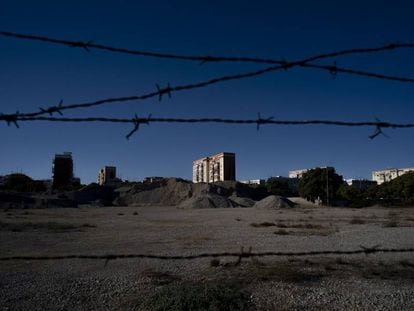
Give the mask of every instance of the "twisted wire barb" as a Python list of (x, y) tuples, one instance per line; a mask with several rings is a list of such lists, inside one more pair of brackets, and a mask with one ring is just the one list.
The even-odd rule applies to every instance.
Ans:
[[(159, 58), (193, 61), (205, 63), (206, 62), (244, 62), (268, 64), (274, 64), (285, 65), (287, 68), (296, 62), (289, 63), (288, 61), (253, 57), (230, 57), (202, 55), (185, 55), (138, 50), (124, 48), (120, 48), (112, 46), (97, 44), (92, 41), (85, 42), (81, 41), (74, 41), (58, 39), (43, 36), (1, 31), (0, 34), (2, 36), (35, 41), (39, 41), (53, 44), (57, 44), (84, 49), (88, 51), (91, 49), (95, 49), (112, 52), (132, 55)], [(305, 63), (323, 59), (355, 54), (375, 53), (385, 51), (400, 49), (409, 49), (414, 48), (414, 43), (390, 43), (388, 44), (371, 48), (357, 48), (341, 50), (310, 57), (302, 61)]]
[[(137, 117), (133, 118), (115, 118), (97, 117), (75, 118), (41, 117), (31, 117), (19, 116), (15, 119), (20, 122), (40, 121), (59, 122), (98, 122), (121, 123), (143, 123), (147, 124), (152, 123), (222, 123), (233, 124), (280, 125), (317, 125), (340, 126), (356, 127), (371, 126), (382, 128), (414, 128), (414, 123), (396, 123), (381, 121), (363, 121), (359, 122), (349, 121), (321, 120), (275, 120), (271, 118), (263, 118), (259, 115), (257, 119), (237, 119), (215, 118), (156, 118), (152, 117), (142, 118)], [(4, 120), (3, 116), (0, 115), (0, 120)]]
[[(171, 99), (171, 94), (174, 92), (186, 91), (209, 86), (215, 84), (227, 81), (236, 80), (258, 76), (267, 73), (287, 68), (285, 64), (281, 66), (275, 66), (240, 74), (223, 76), (192, 84), (176, 86), (171, 86), (168, 83), (167, 87), (163, 88), (157, 85), (157, 90), (146, 94), (102, 99), (96, 101), (69, 105), (62, 105), (62, 100), (58, 106), (53, 106), (46, 109), (42, 109), (39, 111), (27, 113), (21, 113), (20, 116), (27, 117), (34, 117), (46, 114), (50, 111), (56, 111), (60, 113), (64, 110), (86, 108), (112, 103), (117, 103), (138, 100), (144, 100), (157, 97), (161, 100), (163, 94), (167, 94)], [(323, 69), (324, 68), (338, 72), (349, 73), (375, 78), (403, 82), (414, 83), (414, 79), (410, 78), (390, 76), (379, 74), (344, 68), (340, 68), (332, 66), (315, 65), (315, 68)], [(288, 66), (295, 66), (292, 63)]]
[[(274, 120), (273, 117), (262, 118), (259, 112), (257, 119), (236, 119), (214, 118), (154, 118), (151, 114), (146, 118), (140, 118), (136, 114), (134, 118), (116, 118), (94, 117), (79, 118), (45, 117), (40, 116), (36, 117), (28, 117), (20, 115), (15, 117), (14, 121), (17, 127), (17, 121), (27, 122), (34, 121), (63, 122), (94, 122), (117, 123), (132, 123), (135, 127), (125, 136), (129, 140), (131, 136), (138, 131), (141, 124), (160, 123), (179, 123), (183, 124), (208, 123), (237, 124), (256, 124), (257, 130), (263, 125), (316, 125), (339, 126), (356, 127), (371, 126), (375, 128), (375, 133), (368, 137), (372, 139), (383, 133), (382, 129), (387, 128), (414, 128), (414, 123), (394, 123), (381, 121), (377, 119), (376, 121), (360, 121), (362, 122), (348, 121), (320, 120)], [(0, 119), (9, 122), (8, 116), (0, 115)]]
[[(333, 65), (327, 65), (309, 64), (313, 61), (346, 55), (366, 53), (374, 53), (383, 51), (407, 48), (414, 48), (414, 43), (394, 43), (372, 48), (361, 48), (344, 50), (312, 56), (299, 61), (276, 60), (246, 57), (226, 57), (182, 55), (163, 53), (159, 53), (126, 49), (96, 44), (91, 41), (86, 42), (55, 39), (46, 37), (8, 32), (1, 31), (0, 35), (13, 38), (41, 41), (56, 44), (62, 44), (67, 46), (81, 48), (88, 51), (92, 48), (122, 53), (145, 56), (164, 58), (196, 61), (209, 62), (220, 62), (224, 61), (235, 62), (245, 62), (273, 64), (277, 65), (250, 72), (240, 74), (223, 76), (196, 83), (171, 87), (169, 83), (164, 89), (157, 84), (157, 91), (140, 95), (128, 96), (102, 99), (96, 101), (77, 104), (63, 105), (61, 100), (59, 105), (46, 108), (42, 108), (38, 111), (34, 112), (20, 114), (20, 116), (29, 117), (35, 117), (56, 112), (62, 115), (62, 110), (87, 108), (112, 103), (117, 103), (138, 100), (145, 100), (154, 97), (158, 97), (160, 101), (165, 93), (171, 98), (172, 92), (185, 91), (200, 88), (227, 81), (236, 80), (253, 77), (279, 70), (286, 70), (297, 66), (301, 67), (317, 69), (327, 71), (334, 77), (339, 73), (349, 74), (385, 80), (409, 83), (414, 83), (414, 78), (394, 76), (346, 68), (338, 67), (335, 62)], [(17, 126), (16, 118), (19, 114), (7, 114), (8, 124), (13, 123)]]
[(251, 247), (248, 252), (244, 252), (242, 247), (241, 252), (204, 253), (191, 255), (162, 255), (140, 254), (116, 254), (94, 255), (75, 255), (39, 256), (18, 256), (0, 257), (0, 261), (29, 260), (41, 260), (45, 261), (52, 260), (81, 259), (104, 260), (108, 261), (118, 259), (148, 259), (171, 260), (191, 260), (205, 258), (230, 257), (238, 257), (240, 261), (243, 258), (252, 258), (267, 257), (271, 256), (276, 257), (301, 257), (308, 256), (331, 255), (346, 255), (344, 256), (363, 254), (367, 255), (379, 253), (410, 253), (414, 252), (414, 248), (393, 248), (363, 247), (361, 246), (362, 249), (343, 251), (339, 250), (335, 251), (330, 250), (324, 251), (292, 252), (251, 252)]

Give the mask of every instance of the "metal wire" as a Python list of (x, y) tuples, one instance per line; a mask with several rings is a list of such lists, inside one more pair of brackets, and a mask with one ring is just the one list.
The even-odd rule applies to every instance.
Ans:
[[(1, 31), (0, 34), (2, 36), (20, 39), (45, 42), (52, 44), (58, 44), (83, 49), (87, 51), (94, 49), (124, 54), (149, 57), (169, 59), (203, 62), (243, 62), (273, 64), (285, 65), (297, 63), (284, 60), (280, 60), (250, 57), (231, 57), (225, 56), (193, 55), (185, 55), (138, 50), (122, 48), (94, 43), (93, 41), (74, 41), (58, 39), (43, 36)], [(348, 55), (357, 54), (375, 53), (392, 50), (403, 49), (409, 49), (414, 48), (414, 43), (390, 43), (388, 44), (371, 48), (355, 48), (332, 52), (310, 57), (300, 62), (306, 63), (318, 60)]]
[(267, 257), (271, 256), (275, 257), (300, 257), (309, 256), (332, 255), (355, 255), (364, 254), (366, 255), (380, 253), (410, 253), (414, 252), (414, 248), (378, 248), (377, 246), (369, 248), (361, 246), (361, 249), (346, 251), (341, 250), (333, 251), (332, 250), (322, 251), (294, 252), (251, 252), (251, 247), (247, 253), (242, 248), (240, 252), (205, 253), (190, 255), (162, 255), (140, 254), (123, 254), (87, 255), (75, 255), (39, 256), (18, 256), (0, 257), (0, 261), (31, 260), (41, 260), (45, 261), (54, 260), (81, 259), (103, 260), (128, 259), (148, 259), (171, 260), (191, 260), (205, 258), (230, 257), (249, 258)]
[(388, 128), (414, 128), (414, 123), (396, 123), (381, 121), (377, 119), (376, 121), (363, 121), (359, 122), (351, 121), (319, 120), (275, 120), (271, 117), (262, 118), (259, 112), (257, 119), (236, 119), (214, 118), (155, 118), (150, 115), (144, 118), (136, 116), (133, 118), (114, 118), (98, 117), (76, 118), (50, 117), (27, 117), (19, 114), (11, 115), (0, 115), (0, 120), (6, 121), (8, 125), (15, 124), (18, 128), (18, 122), (32, 122), (36, 121), (57, 122), (73, 122), (77, 123), (82, 122), (122, 123), (129, 123), (135, 126), (126, 136), (128, 140), (134, 133), (138, 131), (141, 124), (162, 123), (178, 123), (185, 124), (206, 123), (237, 124), (241, 125), (256, 124), (258, 130), (261, 125), (281, 125), (285, 126), (290, 125), (294, 126), (305, 125), (320, 125), (335, 126), (358, 127), (375, 127), (375, 133), (369, 137), (372, 139), (383, 133), (381, 129)]

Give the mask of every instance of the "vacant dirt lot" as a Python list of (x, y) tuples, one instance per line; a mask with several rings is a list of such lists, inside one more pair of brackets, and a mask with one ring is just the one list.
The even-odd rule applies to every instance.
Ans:
[[(194, 259), (190, 260), (128, 259), (109, 260), (73, 259), (43, 261), (35, 260), (0, 261), (0, 310), (85, 310), (148, 309), (147, 299), (167, 286), (179, 286), (183, 284), (226, 284), (239, 287), (247, 295), (252, 309), (267, 310), (414, 310), (414, 253), (383, 254), (341, 256), (337, 255), (294, 257), (262, 257), (257, 259), (245, 258), (237, 265), (237, 257)], [(284, 252), (351, 250), (377, 246), (381, 248), (414, 248), (414, 209), (367, 208), (358, 210), (341, 208), (301, 208), (270, 210), (259, 210), (252, 208), (198, 209), (184, 210), (173, 207), (120, 207), (100, 208), (84, 207), (75, 209), (6, 210), (0, 212), (0, 257), (21, 256), (93, 255), (120, 254), (187, 255), (211, 252), (235, 252), (252, 247), (253, 252), (279, 251)]]

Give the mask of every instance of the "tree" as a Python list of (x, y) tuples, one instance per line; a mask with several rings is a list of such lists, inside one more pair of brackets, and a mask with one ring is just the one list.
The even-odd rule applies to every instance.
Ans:
[(373, 202), (369, 193), (375, 190), (376, 185), (372, 185), (365, 189), (356, 187), (345, 183), (338, 188), (337, 194), (338, 198), (345, 201), (346, 205), (355, 208), (360, 208), (364, 207), (371, 206)]
[(388, 182), (386, 182), (378, 186), (371, 190), (370, 194), (379, 204), (392, 205), (414, 205), (414, 172), (409, 172), (394, 179)]
[(300, 196), (309, 200), (314, 201), (319, 198), (325, 203), (333, 202), (337, 197), (337, 192), (340, 187), (344, 182), (342, 176), (336, 174), (335, 169), (331, 167), (326, 168), (318, 168), (312, 169), (306, 172), (302, 177), (299, 182), (299, 194)]
[(294, 194), (289, 185), (287, 181), (278, 180), (270, 178), (266, 181), (266, 185), (267, 191), (274, 195), (285, 196), (285, 197), (292, 196)]

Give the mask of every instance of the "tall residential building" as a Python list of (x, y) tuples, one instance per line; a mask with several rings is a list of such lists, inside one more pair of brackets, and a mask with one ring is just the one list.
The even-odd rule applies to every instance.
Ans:
[(193, 162), (193, 183), (203, 182), (207, 183), (221, 181), (230, 180), (234, 181), (236, 179), (235, 166), (235, 153), (224, 152), (211, 156), (202, 158)]
[(393, 168), (377, 171), (373, 171), (372, 174), (372, 180), (377, 182), (377, 184), (381, 184), (385, 182), (391, 181), (391, 180), (396, 178), (409, 172), (414, 172), (414, 167), (410, 167), (412, 168)]
[(73, 168), (73, 161), (71, 152), (65, 152), (62, 154), (55, 154), (55, 159), (54, 157), (52, 172), (53, 170), (53, 188), (58, 189), (64, 187), (71, 186), (74, 179)]
[(116, 167), (112, 166), (106, 166), (101, 169), (100, 170), (98, 175), (97, 182), (100, 186), (101, 185), (107, 184), (112, 182), (117, 181), (116, 174)]

